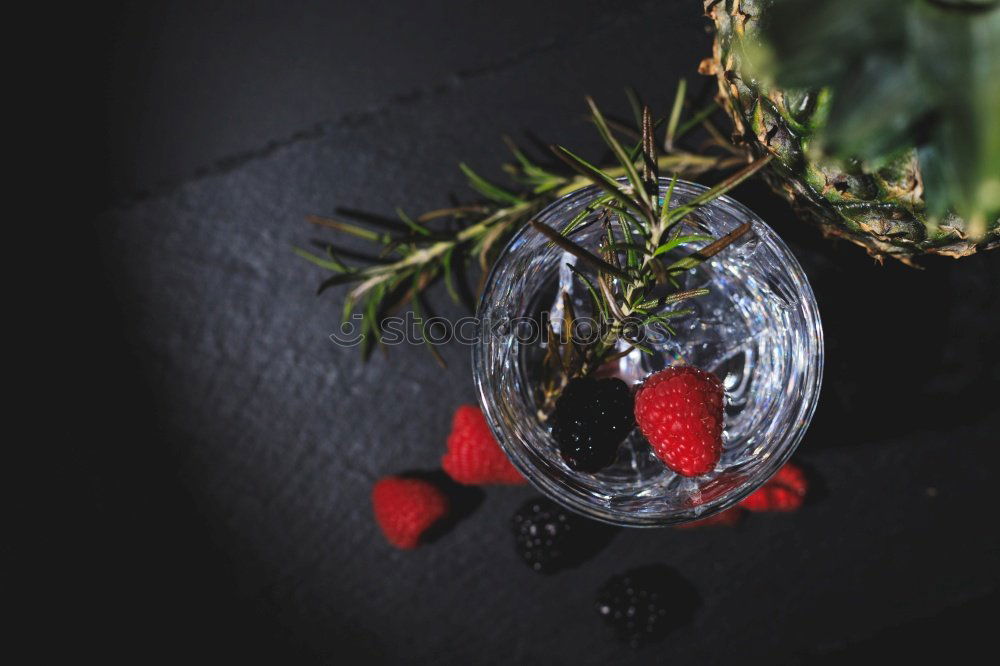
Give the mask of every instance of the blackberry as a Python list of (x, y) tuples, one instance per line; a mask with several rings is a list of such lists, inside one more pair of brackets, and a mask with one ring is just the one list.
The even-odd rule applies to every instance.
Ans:
[(690, 583), (668, 567), (661, 565), (652, 565), (630, 570), (605, 582), (598, 593), (596, 604), (596, 611), (615, 632), (618, 638), (634, 647), (661, 640), (678, 626), (690, 622), (700, 602), (697, 592)]
[(612, 464), (616, 460), (618, 448), (635, 425), (633, 399), (627, 385), (618, 378), (595, 379), (590, 377), (572, 379), (563, 390), (557, 401), (553, 417), (553, 436), (558, 444), (561, 456), (572, 469), (587, 472), (595, 472)]
[(539, 573), (549, 574), (578, 564), (605, 544), (603, 527), (583, 517), (569, 512), (550, 500), (538, 497), (523, 504), (513, 515), (512, 524), (517, 552), (528, 566)]

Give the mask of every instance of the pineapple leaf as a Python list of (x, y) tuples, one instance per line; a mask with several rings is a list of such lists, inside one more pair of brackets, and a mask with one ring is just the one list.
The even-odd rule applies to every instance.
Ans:
[(950, 210), (967, 220), (969, 236), (980, 237), (1000, 213), (1000, 0), (774, 0), (762, 16), (762, 43), (750, 42), (744, 48), (745, 61), (754, 75), (787, 88), (831, 90), (831, 100), (826, 120), (815, 128), (824, 152), (842, 159), (858, 158), (873, 161), (908, 147), (917, 147), (930, 217), (940, 219)]

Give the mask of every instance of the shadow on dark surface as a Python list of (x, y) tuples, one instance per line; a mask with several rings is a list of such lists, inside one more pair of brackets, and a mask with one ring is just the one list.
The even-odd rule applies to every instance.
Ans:
[(1000, 362), (1000, 347), (993, 342), (1000, 339), (1000, 266), (995, 257), (979, 254), (957, 260), (933, 255), (919, 259), (922, 268), (912, 268), (890, 259), (883, 266), (848, 241), (823, 238), (817, 229), (794, 217), (791, 208), (759, 182), (743, 186), (734, 194), (777, 229), (804, 265), (819, 305), (824, 329), (826, 353), (823, 390), (808, 441), (809, 448), (861, 445), (883, 438), (978, 421), (989, 416), (995, 378), (991, 374)]
[[(351, 248), (340, 246), (325, 239), (314, 237), (309, 239), (309, 244), (313, 247), (324, 252), (333, 252), (341, 259), (347, 258), (365, 264), (385, 263), (383, 259), (375, 255), (363, 253)], [(329, 287), (325, 287), (326, 281), (324, 280), (317, 289), (317, 295), (321, 294)]]
[(427, 544), (434, 543), (453, 530), (463, 521), (469, 517), (481, 506), (486, 496), (484, 491), (478, 487), (459, 484), (453, 480), (444, 472), (440, 470), (408, 470), (397, 476), (422, 480), (434, 485), (447, 497), (449, 504), (449, 510), (447, 516), (439, 521), (424, 534), (422, 541)]
[[(990, 286), (987, 268), (975, 258), (968, 258), (963, 265), (938, 263), (924, 272), (896, 266), (856, 271), (839, 270), (822, 274), (813, 282), (821, 304), (828, 339), (827, 352), (828, 400), (821, 402), (814, 428), (824, 434), (823, 445), (863, 444), (872, 439), (930, 428), (945, 428), (982, 417), (987, 411), (992, 381), (988, 374), (997, 361), (996, 349), (980, 341), (1000, 337), (995, 317), (987, 313), (996, 312), (995, 284)], [(977, 269), (982, 270), (984, 279), (976, 285)], [(970, 294), (977, 287), (983, 291)]]
[(610, 545), (623, 528), (613, 526), (584, 518), (585, 524), (583, 532), (584, 538), (578, 547), (576, 553), (569, 561), (566, 568), (575, 568), (580, 566), (594, 558)]
[(398, 219), (393, 218), (369, 211), (348, 207), (341, 206), (334, 209), (336, 214), (355, 222), (370, 226), (377, 227), (395, 234), (404, 234), (408, 232), (408, 228)]
[(830, 493), (829, 486), (820, 474), (815, 466), (806, 462), (801, 461), (798, 457), (791, 461), (802, 469), (808, 483), (808, 488), (803, 505), (807, 507), (819, 505), (830, 497)]

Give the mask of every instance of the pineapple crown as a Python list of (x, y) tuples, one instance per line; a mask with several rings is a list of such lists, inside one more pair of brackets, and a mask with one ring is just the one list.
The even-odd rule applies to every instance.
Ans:
[(842, 158), (860, 159), (876, 166), (905, 150), (917, 148), (929, 216), (937, 220), (952, 211), (967, 220), (970, 236), (981, 235), (1000, 214), (1000, 0), (772, 0), (761, 14), (761, 42), (745, 44), (745, 60), (754, 76), (786, 88), (827, 89), (832, 92), (829, 107), (816, 124), (814, 149)]

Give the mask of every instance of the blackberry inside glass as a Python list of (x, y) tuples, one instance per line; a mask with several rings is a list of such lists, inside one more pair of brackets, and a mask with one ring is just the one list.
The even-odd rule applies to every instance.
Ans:
[(553, 419), (552, 434), (558, 444), (561, 456), (572, 469), (587, 472), (595, 472), (611, 465), (617, 457), (618, 448), (634, 427), (633, 400), (630, 390), (622, 380), (615, 378), (595, 379), (590, 377), (572, 379), (563, 390), (557, 401)]

